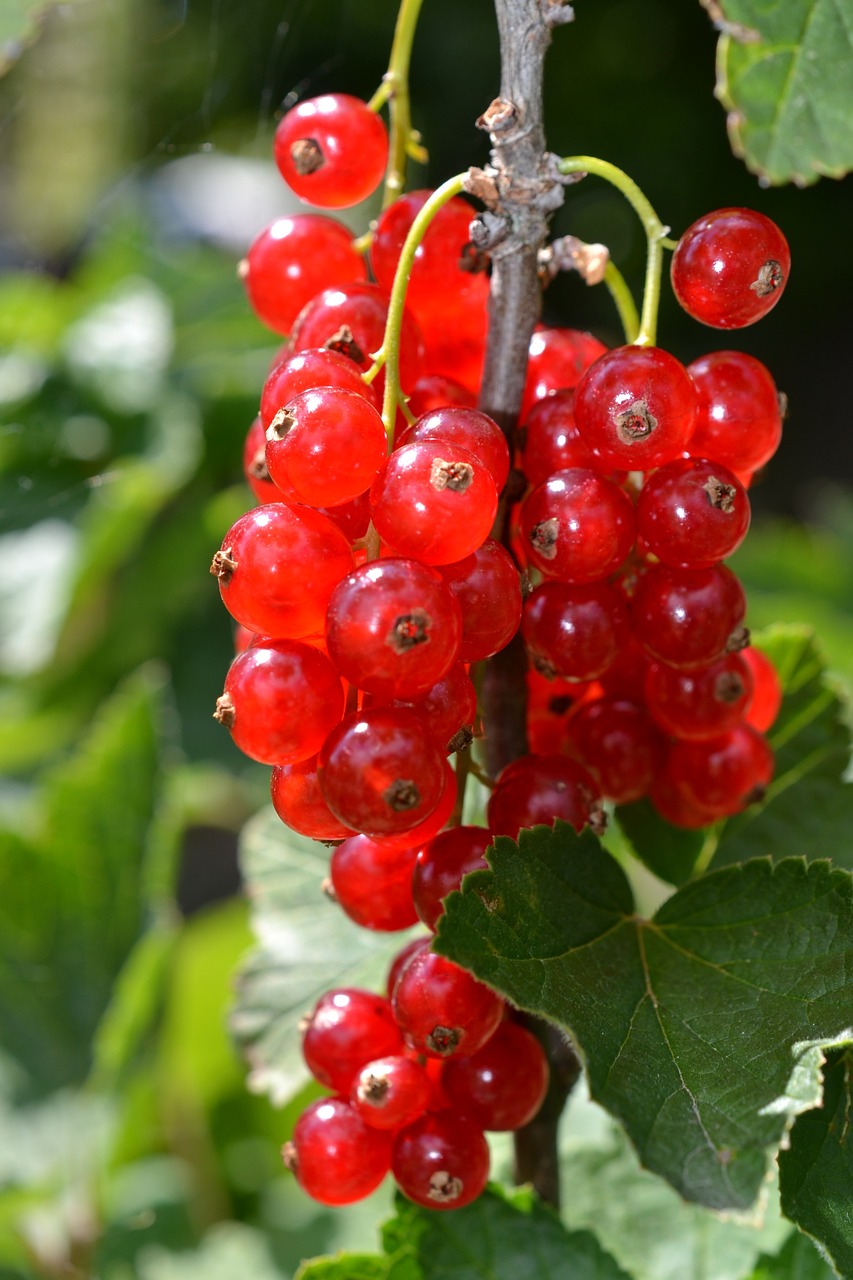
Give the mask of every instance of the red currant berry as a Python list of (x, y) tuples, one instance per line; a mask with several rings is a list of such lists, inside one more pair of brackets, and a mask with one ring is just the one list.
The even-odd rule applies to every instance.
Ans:
[(487, 539), (469, 555), (454, 563), (438, 565), (438, 571), (459, 603), (462, 614), (462, 636), (459, 651), (459, 659), (470, 664), (491, 656), (505, 647), (516, 633), (521, 619), (522, 603), (518, 569), (507, 551), (495, 540)]
[(595, 469), (597, 459), (581, 437), (574, 420), (574, 390), (565, 389), (556, 391), (536, 402), (529, 412), (522, 435), (523, 443), (521, 466), (528, 480), (533, 486), (546, 482), (553, 472), (578, 467)]
[(368, 1063), (357, 1076), (351, 1091), (351, 1103), (367, 1125), (380, 1130), (394, 1130), (412, 1124), (427, 1110), (432, 1096), (432, 1084), (425, 1068), (409, 1058), (401, 1056), (388, 1056)]
[(388, 134), (383, 122), (361, 99), (337, 92), (302, 101), (286, 113), (277, 127), (274, 140), (274, 159), (285, 181), (299, 197), (315, 205), (330, 208), (348, 207), (366, 199), (382, 181), (388, 159)]
[(677, 359), (662, 349), (654, 347), (623, 346), (608, 352), (597, 360), (584, 375), (577, 387), (575, 398), (575, 419), (581, 438), (605, 467), (627, 470), (648, 470), (675, 459), (683, 452), (692, 433), (696, 411), (696, 397), (689, 374)]
[(521, 512), (521, 531), (526, 552), (532, 564), (546, 576), (574, 583), (595, 582), (615, 571), (631, 551), (635, 540), (635, 520), (633, 504), (627, 494), (609, 479), (589, 469), (573, 468), (553, 474), (548, 481), (534, 489), (523, 502)]
[(463, 877), (471, 871), (487, 867), (485, 852), (493, 841), (489, 829), (472, 826), (459, 826), (439, 834), (424, 848), (418, 852), (412, 876), (412, 895), (417, 913), (423, 923), (433, 930), (444, 909), (443, 899), (452, 891), (459, 889)]
[(754, 683), (753, 694), (746, 713), (746, 721), (759, 732), (766, 733), (773, 725), (781, 708), (783, 697), (782, 685), (777, 671), (771, 660), (761, 650), (750, 647), (743, 652), (742, 656), (750, 670)]
[(372, 835), (409, 832), (432, 814), (438, 804), (445, 786), (445, 759), (420, 717), (405, 709), (392, 709), (379, 706), (366, 708), (346, 717), (329, 735), (320, 753), (318, 767), (321, 789), (329, 807), (343, 823), (354, 830)]
[(649, 798), (658, 815), (673, 826), (691, 830), (701, 830), (714, 823), (718, 818), (713, 812), (701, 808), (692, 803), (675, 783), (672, 772), (672, 761), (679, 748), (679, 743), (674, 743), (671, 749), (664, 767), (653, 783), (649, 793)]
[(630, 631), (627, 608), (620, 593), (604, 583), (575, 586), (559, 582), (546, 582), (535, 588), (524, 604), (522, 630), (526, 648), (534, 669), (549, 679), (559, 676), (570, 680), (587, 681), (597, 678), (609, 669), (627, 642)]
[(753, 692), (753, 679), (748, 659), (751, 650), (746, 649), (741, 653), (727, 654), (709, 666), (690, 671), (676, 670), (663, 664), (650, 664), (646, 674), (645, 695), (649, 711), (657, 723), (668, 733), (685, 740), (703, 740), (724, 734), (743, 720)]
[(570, 750), (596, 777), (603, 795), (617, 804), (626, 804), (638, 799), (647, 793), (665, 758), (665, 743), (653, 721), (645, 709), (636, 703), (623, 699), (604, 697), (578, 706), (569, 718), (567, 725), (567, 743)]
[(469, 1204), (481, 1194), (487, 1183), (490, 1164), (488, 1144), (481, 1130), (469, 1120), (451, 1111), (441, 1111), (434, 1114), (429, 1113), (400, 1132), (394, 1141), (392, 1159), (392, 1172), (401, 1191), (414, 1202), (432, 1210), (457, 1209)]
[(299, 641), (266, 640), (236, 656), (227, 673), (223, 695), (217, 700), (215, 717), (229, 729), (238, 748), (251, 758), (265, 764), (283, 765), (296, 763), (316, 754), (330, 731), (340, 720), (344, 707), (344, 696), (340, 679), (328, 659), (316, 649)]
[(304, 1025), (302, 1047), (304, 1058), (311, 1073), (321, 1084), (342, 1094), (348, 1094), (356, 1076), (363, 1066), (374, 1058), (401, 1053), (404, 1047), (389, 1000), (377, 994), (358, 988), (339, 988), (322, 995)]
[(210, 570), (218, 577), (221, 597), (227, 609), (237, 621), (258, 634), (280, 638), (297, 638), (318, 632), (324, 624), (327, 604), (336, 583), (354, 568), (353, 554), (344, 535), (327, 517), (305, 506), (291, 507), (281, 503), (269, 503), (245, 513), (228, 532)]
[(405, 945), (395, 956), (389, 968), (386, 981), (386, 990), (389, 1000), (393, 995), (396, 983), (403, 969), (415, 953), (423, 948), (428, 948), (432, 941), (432, 935), (428, 934), (414, 939)]
[(296, 493), (298, 501), (313, 506), (347, 503), (367, 490), (387, 457), (387, 439), (381, 415), (361, 394), (335, 387), (321, 387), (299, 393), (272, 422), (266, 433), (266, 462), (271, 477), (279, 487)]
[(330, 879), (335, 898), (346, 915), (361, 927), (384, 932), (398, 931), (416, 923), (418, 918), (412, 896), (412, 874), (419, 848), (398, 849), (385, 847), (363, 835), (357, 835), (346, 840), (334, 850), (330, 863)]
[(452, 378), (439, 373), (432, 373), (422, 376), (412, 389), (408, 406), (411, 413), (417, 418), (434, 410), (450, 406), (475, 408), (476, 402), (475, 396), (464, 386)]
[(603, 830), (604, 822), (600, 788), (591, 773), (579, 764), (562, 756), (546, 756), (526, 755), (519, 758), (502, 771), (486, 808), (491, 832), (517, 839), (520, 830), (541, 824), (550, 826), (558, 819), (570, 824), (579, 832), (589, 823), (597, 832)]
[(533, 1119), (545, 1098), (549, 1081), (549, 1067), (544, 1051), (536, 1038), (525, 1028), (511, 1021), (504, 1021), (486, 1044), (472, 1056), (452, 1060), (444, 1066), (442, 1082), (451, 1107), (486, 1131), (515, 1131)]
[(298, 214), (279, 219), (257, 236), (240, 266), (240, 274), (251, 306), (260, 320), (278, 333), (287, 335), (302, 307), (322, 289), (339, 284), (367, 280), (365, 260), (354, 247), (352, 234), (348, 228), (334, 219), (320, 215)]
[(406, 430), (396, 443), (398, 448), (415, 441), (428, 440), (438, 442), (451, 441), (468, 450), (489, 470), (498, 493), (502, 490), (509, 474), (510, 456), (506, 438), (498, 425), (492, 418), (476, 409), (460, 407), (444, 407), (425, 414)]
[(371, 487), (370, 498), (374, 524), (382, 539), (396, 554), (411, 557), (431, 565), (440, 565), (456, 562), (476, 550), (488, 537), (497, 509), (497, 491), (488, 469), (468, 450), (452, 442), (425, 440), (407, 445), (393, 452)]
[(404, 706), (415, 712), (423, 719), (436, 742), (449, 753), (461, 748), (452, 745), (452, 741), (463, 727), (471, 728), (476, 720), (477, 708), (476, 690), (463, 664), (457, 662), (449, 670), (445, 676), (419, 697), (390, 701), (366, 695), (362, 705), (369, 706), (379, 702), (392, 706)]
[(363, 382), (359, 365), (341, 352), (321, 348), (304, 350), (286, 356), (274, 365), (264, 385), (261, 398), (260, 417), (265, 433), (293, 398), (303, 391), (310, 391), (317, 387), (338, 387), (360, 395), (373, 404), (373, 389)]
[(749, 725), (743, 724), (717, 738), (701, 742), (679, 742), (671, 757), (671, 778), (690, 804), (711, 812), (717, 817), (732, 816), (750, 804), (761, 801), (773, 775), (774, 767), (773, 754), (765, 738)]
[(721, 463), (736, 473), (751, 472), (765, 465), (777, 450), (782, 435), (782, 413), (775, 383), (766, 366), (743, 352), (718, 351), (702, 357), (688, 366), (697, 397), (696, 426), (689, 445), (692, 453)]
[(402, 832), (393, 833), (376, 833), (373, 837), (376, 842), (386, 847), (409, 848), (419, 848), (433, 838), (448, 822), (454, 810), (457, 796), (456, 773), (445, 758), (442, 792), (436, 806), (429, 815), (414, 826)]
[(283, 1156), (285, 1164), (295, 1175), (302, 1189), (317, 1202), (330, 1206), (340, 1206), (361, 1200), (376, 1190), (390, 1168), (391, 1146), (390, 1135), (366, 1125), (357, 1111), (341, 1098), (326, 1098), (312, 1103), (299, 1118), (295, 1127), (292, 1142), (284, 1145)]
[(386, 558), (362, 565), (340, 582), (330, 598), (327, 616), (327, 640), (330, 657), (341, 674), (352, 684), (384, 699), (406, 699), (424, 694), (449, 671), (457, 656), (461, 633), (461, 614), (456, 600), (435, 570), (412, 559)]
[(558, 390), (575, 388), (584, 372), (609, 349), (591, 334), (570, 328), (550, 328), (538, 326), (530, 339), (527, 376), (521, 410), (521, 421), (525, 420), (534, 403)]
[(639, 577), (630, 606), (632, 627), (635, 636), (650, 657), (676, 668), (688, 670), (706, 666), (728, 652), (736, 652), (748, 643), (748, 633), (743, 626), (746, 604), (743, 589), (734, 574), (722, 564), (701, 570), (683, 570), (657, 565), (648, 569)]
[(294, 764), (274, 767), (271, 776), (271, 799), (276, 812), (283, 822), (297, 833), (316, 840), (331, 840), (344, 839), (354, 833), (337, 820), (328, 808), (320, 790), (317, 774), (317, 755)]
[(431, 1057), (442, 1058), (473, 1053), (484, 1044), (495, 1031), (503, 1016), (505, 1003), (498, 993), (446, 958), (425, 948), (415, 952), (400, 973), (392, 997), (394, 1013), (406, 1043), (412, 1048)]
[(680, 239), (672, 258), (671, 275), (673, 289), (680, 304), (692, 317), (709, 326), (724, 329), (740, 328), (752, 324), (768, 313), (778, 302), (790, 272), (790, 252), (784, 236), (775, 223), (759, 212), (744, 208), (725, 208), (705, 215), (690, 226)]
[(693, 569), (705, 568), (730, 556), (745, 538), (750, 522), (750, 502), (745, 489), (736, 476), (718, 463), (694, 457), (668, 463), (648, 477), (639, 496), (636, 510), (637, 530), (647, 549), (663, 562), (672, 566)]

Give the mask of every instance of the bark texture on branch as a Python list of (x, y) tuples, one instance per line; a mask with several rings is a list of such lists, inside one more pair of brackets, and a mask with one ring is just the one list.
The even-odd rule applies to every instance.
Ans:
[[(498, 422), (509, 437), (516, 425), (525, 382), (530, 338), (540, 313), (539, 254), (547, 239), (549, 218), (563, 201), (563, 187), (545, 147), (542, 95), (544, 61), (560, 0), (495, 0), (501, 51), (501, 91), (477, 123), (490, 133), (492, 148), (489, 168), (471, 172), (469, 189), (488, 205), (479, 230), (492, 259), (488, 341), (479, 405)], [(544, 1201), (557, 1206), (560, 1194), (556, 1128), (568, 1094), (581, 1072), (575, 1053), (553, 1026), (533, 1019), (529, 1024), (547, 1050), (552, 1072), (551, 1088), (539, 1115), (515, 1136), (517, 1182), (531, 1182)], [(486, 740), (486, 766), (492, 777), (528, 749), (526, 729), (526, 657), (520, 635), (485, 666), (481, 694)], [(507, 542), (511, 497), (502, 500), (503, 536)]]

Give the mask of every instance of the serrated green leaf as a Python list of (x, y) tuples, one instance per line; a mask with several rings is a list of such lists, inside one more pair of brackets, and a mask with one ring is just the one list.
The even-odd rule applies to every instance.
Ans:
[(230, 1029), (251, 1063), (250, 1088), (268, 1094), (278, 1103), (285, 1102), (306, 1078), (300, 1049), (299, 1020), (325, 991), (336, 985), (381, 987), (392, 956), (409, 940), (411, 933), (378, 934), (357, 927), (324, 896), (321, 885), (328, 874), (329, 852), (323, 845), (287, 830), (270, 807), (245, 826), (241, 838), (241, 865), (253, 908), (253, 926), (260, 942), (239, 973)]
[(74, 755), (50, 774), (42, 787), (37, 828), (28, 839), (4, 832), (5, 856), (0, 862), (0, 930), (5, 938), (0, 974), (0, 1023), (3, 1028), (3, 1050), (28, 1071), (32, 1090), (39, 1094), (82, 1079), (88, 1071), (92, 1036), (110, 999), (113, 983), (146, 922), (146, 905), (141, 891), (152, 823), (159, 795), (159, 707), (162, 681), (150, 670), (130, 679), (104, 707)]
[(717, 94), (727, 111), (730, 139), (734, 153), (742, 157), (750, 170), (774, 184), (793, 182), (804, 186), (822, 175), (840, 177), (853, 167), (853, 140), (849, 126), (853, 87), (853, 12), (849, 0), (790, 0), (769, 4), (764, 0), (719, 0), (724, 21), (731, 26), (720, 37), (717, 62)]
[(648, 922), (637, 917), (625, 875), (593, 837), (560, 824), (523, 833), (519, 845), (499, 836), (490, 857), (492, 869), (470, 875), (461, 894), (450, 896), (434, 947), (507, 995), (517, 1005), (565, 1027), (585, 1058), (592, 1096), (623, 1123), (646, 1167), (666, 1178), (687, 1199), (715, 1208), (745, 1210), (755, 1201), (766, 1173), (769, 1153), (777, 1148), (794, 1116), (816, 1104), (820, 1096), (820, 1046), (843, 1042), (853, 1034), (853, 1004), (846, 975), (853, 960), (853, 879), (825, 862), (755, 860), (713, 873), (682, 888)]
[(342, 1253), (334, 1257), (322, 1257), (305, 1262), (296, 1273), (294, 1280), (386, 1280), (388, 1273), (388, 1259), (375, 1254)]
[(831, 1055), (824, 1070), (824, 1089), (822, 1105), (800, 1116), (791, 1130), (790, 1146), (779, 1155), (781, 1204), (784, 1213), (825, 1250), (840, 1274), (845, 1277), (853, 1276), (853, 1050)]
[(849, 711), (843, 689), (828, 674), (825, 658), (810, 629), (790, 626), (767, 629), (760, 637), (760, 647), (771, 657), (781, 677), (785, 696), (779, 716), (768, 736), (775, 755), (775, 773), (764, 802), (751, 808), (717, 828), (717, 843), (709, 865), (719, 866), (766, 854), (777, 860), (791, 855), (832, 859), (837, 865), (853, 870), (853, 783), (847, 780), (851, 753)]
[(556, 1215), (526, 1187), (509, 1194), (492, 1187), (470, 1205), (459, 1210), (439, 1213), (424, 1210), (398, 1196), (398, 1216), (383, 1227), (383, 1244), (391, 1261), (386, 1280), (519, 1280), (630, 1280), (626, 1272), (602, 1249), (592, 1232), (567, 1230)]
[(836, 1273), (822, 1257), (808, 1238), (798, 1232), (793, 1232), (780, 1252), (776, 1256), (763, 1255), (759, 1258), (755, 1268), (745, 1280), (834, 1280)]

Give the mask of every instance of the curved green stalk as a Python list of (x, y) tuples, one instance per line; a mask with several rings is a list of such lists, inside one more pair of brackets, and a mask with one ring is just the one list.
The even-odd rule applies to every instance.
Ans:
[(417, 249), (434, 217), (451, 198), (462, 191), (467, 174), (460, 174), (448, 180), (433, 192), (416, 217), (405, 240), (395, 272), (382, 346), (374, 355), (372, 368), (364, 375), (365, 381), (371, 382), (383, 365), (386, 370), (382, 415), (389, 441), (393, 440), (397, 408), (399, 404), (409, 421), (413, 421), (401, 389), (399, 375), (399, 344), (408, 282)]
[(578, 156), (560, 159), (558, 167), (561, 174), (591, 173), (609, 182), (623, 194), (632, 206), (643, 224), (647, 239), (647, 258), (642, 313), (640, 319), (639, 331), (634, 341), (637, 345), (650, 346), (655, 344), (664, 246), (669, 228), (662, 223), (651, 204), (635, 182), (613, 164), (594, 157)]
[(639, 316), (634, 298), (621, 272), (612, 261), (608, 261), (604, 275), (604, 282), (617, 309), (625, 336), (626, 343), (632, 344), (637, 341), (640, 328)]
[(393, 202), (405, 188), (407, 158), (411, 156), (422, 163), (426, 162), (427, 157), (419, 136), (412, 128), (408, 76), (415, 29), (423, 0), (401, 0), (387, 71), (381, 85), (368, 104), (371, 110), (378, 111), (388, 101), (390, 108), (389, 162), (386, 173), (382, 204), (383, 209)]

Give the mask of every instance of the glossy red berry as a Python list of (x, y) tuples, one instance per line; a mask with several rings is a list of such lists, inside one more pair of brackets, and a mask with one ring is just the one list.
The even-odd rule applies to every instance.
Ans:
[(442, 1082), (451, 1107), (486, 1131), (513, 1131), (528, 1123), (537, 1114), (547, 1091), (550, 1073), (546, 1056), (537, 1039), (525, 1028), (514, 1022), (505, 1020), (486, 1044), (472, 1056), (450, 1060), (444, 1067)]
[(645, 695), (649, 712), (664, 731), (685, 740), (703, 740), (724, 734), (742, 721), (751, 702), (754, 683), (749, 660), (750, 651), (748, 647), (741, 653), (726, 654), (710, 665), (691, 671), (677, 670), (664, 664), (650, 664), (646, 674)]
[(450, 377), (439, 373), (429, 373), (421, 377), (412, 389), (409, 400), (409, 410), (417, 418), (436, 409), (452, 406), (475, 408), (477, 398), (464, 386)]
[(350, 1097), (351, 1103), (368, 1126), (383, 1130), (397, 1130), (413, 1123), (427, 1110), (432, 1096), (432, 1084), (426, 1069), (418, 1063), (404, 1056), (387, 1056), (370, 1062), (360, 1071), (353, 1084)]
[(422, 696), (447, 673), (457, 657), (462, 627), (461, 613), (457, 601), (435, 570), (415, 560), (391, 557), (361, 565), (338, 584), (329, 601), (326, 631), (329, 654), (340, 673), (351, 683), (385, 700)]
[(673, 750), (670, 767), (673, 782), (692, 805), (711, 812), (717, 817), (732, 816), (750, 804), (761, 800), (773, 776), (774, 766), (773, 753), (765, 738), (749, 725), (744, 724), (719, 737), (702, 742), (682, 742)]
[(292, 507), (281, 503), (268, 503), (246, 513), (231, 527), (213, 561), (211, 572), (218, 578), (221, 597), (228, 611), (240, 623), (257, 634), (282, 638), (299, 638), (322, 630), (327, 604), (336, 583), (355, 567), (348, 541), (334, 523), (325, 516), (305, 506)]
[(558, 390), (575, 388), (586, 370), (609, 349), (590, 333), (568, 328), (553, 328), (538, 326), (530, 339), (527, 375), (521, 410), (521, 421), (525, 420), (533, 405), (538, 401)]
[(330, 808), (343, 823), (357, 831), (372, 835), (409, 832), (434, 812), (441, 798), (445, 785), (445, 759), (422, 720), (410, 710), (379, 707), (365, 708), (346, 717), (329, 735), (320, 753), (318, 768), (321, 789)]
[(641, 574), (630, 602), (631, 621), (634, 634), (650, 657), (674, 667), (687, 670), (703, 667), (715, 661), (727, 652), (736, 652), (748, 643), (748, 633), (743, 625), (746, 609), (745, 594), (735, 575), (724, 564), (701, 570), (680, 570), (657, 564)]
[(672, 355), (657, 347), (623, 346), (607, 352), (588, 369), (577, 386), (574, 405), (575, 419), (580, 436), (605, 468), (645, 471), (678, 458), (687, 446), (693, 428), (696, 411), (696, 399), (693, 385), (685, 367)]
[(534, 669), (549, 680), (557, 676), (578, 681), (595, 680), (610, 668), (627, 642), (630, 631), (627, 607), (621, 594), (605, 583), (574, 585), (550, 581), (537, 586), (525, 602), (522, 625), (525, 646)]
[(260, 417), (265, 432), (293, 398), (302, 392), (319, 387), (337, 387), (361, 395), (373, 405), (374, 393), (372, 388), (363, 382), (359, 365), (343, 353), (321, 347), (289, 354), (276, 362), (266, 380), (261, 394)]
[(625, 699), (605, 697), (578, 705), (567, 721), (567, 744), (570, 751), (596, 778), (604, 796), (618, 804), (626, 804), (638, 799), (647, 793), (665, 758), (665, 741), (645, 708)]
[(366, 1063), (377, 1057), (401, 1053), (403, 1048), (400, 1030), (397, 1026), (390, 1003), (386, 998), (360, 988), (346, 987), (332, 990), (321, 996), (304, 1025), (302, 1045), (303, 1056), (311, 1073), (321, 1084), (342, 1094), (348, 1094), (356, 1075)]
[(274, 140), (274, 158), (283, 178), (299, 197), (315, 205), (327, 208), (341, 208), (353, 205), (367, 198), (382, 181), (388, 158), (388, 136), (384, 123), (362, 100), (343, 93), (336, 93), (305, 100), (289, 110), (278, 124)]
[(344, 707), (344, 696), (340, 679), (327, 657), (309, 645), (293, 640), (265, 640), (235, 657), (226, 676), (224, 691), (216, 705), (215, 717), (229, 729), (238, 748), (255, 761), (272, 765), (293, 764), (316, 755), (330, 731), (340, 720)]
[(487, 1183), (490, 1164), (488, 1144), (481, 1130), (471, 1121), (454, 1112), (446, 1110), (427, 1114), (400, 1132), (394, 1141), (392, 1159), (392, 1172), (401, 1191), (414, 1202), (432, 1210), (455, 1209), (469, 1204), (481, 1194)]
[(497, 541), (487, 538), (477, 549), (459, 561), (438, 566), (438, 571), (459, 603), (462, 614), (462, 634), (458, 656), (463, 662), (472, 663), (491, 656), (505, 647), (516, 633), (521, 619), (522, 601), (518, 569), (508, 552)]
[(775, 722), (781, 708), (783, 697), (783, 689), (779, 675), (770, 658), (759, 649), (751, 647), (744, 651), (742, 656), (750, 670), (754, 683), (753, 694), (746, 713), (746, 721), (759, 732), (766, 733)]
[(387, 439), (381, 415), (360, 393), (336, 387), (320, 387), (298, 393), (274, 419), (266, 433), (266, 462), (269, 473), (275, 484), (296, 494), (298, 502), (317, 507), (347, 503), (368, 490), (387, 455)]
[(385, 847), (363, 835), (356, 835), (346, 840), (334, 850), (330, 862), (330, 880), (335, 899), (346, 915), (361, 927), (383, 932), (391, 932), (407, 928), (418, 920), (412, 896), (412, 875), (418, 851), (418, 847), (408, 848)]
[(749, 528), (751, 512), (749, 497), (739, 479), (723, 465), (700, 457), (693, 457), (665, 464), (648, 477), (639, 496), (636, 509), (637, 531), (648, 550), (664, 563), (677, 567), (696, 569), (706, 568), (726, 558), (734, 552), (744, 539)]
[(557, 818), (570, 824), (579, 832), (588, 824), (601, 831), (604, 822), (600, 788), (591, 773), (575, 761), (556, 755), (527, 755), (518, 758), (503, 770), (490, 797), (487, 808), (489, 826), (492, 832), (516, 839), (521, 830), (541, 824), (551, 826)]
[(353, 1203), (366, 1197), (377, 1188), (390, 1168), (391, 1136), (366, 1124), (356, 1110), (343, 1098), (326, 1098), (310, 1104), (297, 1121), (291, 1143), (285, 1144), (283, 1155), (285, 1165), (292, 1171), (303, 1190), (316, 1201), (329, 1206), (338, 1206)]
[(477, 717), (477, 697), (475, 688), (463, 662), (456, 662), (443, 677), (421, 696), (413, 698), (388, 700), (366, 695), (362, 705), (367, 706), (383, 703), (392, 706), (406, 706), (422, 718), (437, 743), (448, 752), (458, 750), (459, 745), (452, 745), (452, 741), (462, 728), (472, 729)]
[(284, 823), (297, 833), (316, 840), (332, 840), (343, 839), (355, 833), (346, 827), (331, 813), (320, 791), (317, 773), (317, 755), (294, 764), (274, 767), (271, 776), (271, 798), (275, 811)]
[(782, 435), (782, 412), (779, 394), (772, 376), (761, 362), (743, 352), (717, 351), (695, 361), (687, 367), (696, 392), (697, 404), (696, 424), (690, 443), (691, 453), (720, 463), (739, 474), (753, 471), (765, 465), (777, 450)]
[(436, 409), (423, 415), (402, 434), (397, 442), (397, 448), (415, 441), (429, 440), (438, 442), (451, 441), (468, 450), (484, 464), (491, 475), (498, 493), (502, 490), (509, 474), (510, 460), (509, 448), (504, 434), (494, 420), (477, 409), (458, 406)]
[(556, 471), (579, 467), (596, 469), (595, 455), (582, 438), (576, 426), (574, 415), (574, 390), (563, 389), (554, 392), (535, 402), (527, 417), (522, 434), (521, 466), (530, 483), (535, 486), (546, 481)]
[(556, 473), (527, 496), (521, 508), (521, 533), (525, 551), (531, 563), (547, 577), (574, 583), (591, 583), (606, 577), (619, 567), (632, 549), (635, 539), (635, 518), (633, 505), (627, 493), (609, 479), (590, 469), (574, 468)]
[(752, 324), (768, 313), (778, 302), (790, 272), (790, 252), (784, 236), (775, 223), (759, 212), (744, 208), (725, 208), (705, 215), (690, 226), (681, 237), (672, 258), (671, 275), (673, 289), (682, 307), (694, 318), (712, 327), (731, 330)]
[(263, 323), (280, 334), (288, 335), (296, 317), (306, 303), (323, 288), (368, 278), (364, 257), (354, 248), (352, 232), (337, 220), (320, 215), (298, 214), (278, 219), (256, 237), (240, 265), (239, 272), (252, 308)]
[(245, 437), (242, 461), (244, 476), (254, 496), (259, 503), (294, 501), (296, 495), (292, 493), (285, 494), (271, 479), (265, 457), (266, 441), (263, 425), (260, 416), (256, 416)]
[(473, 1053), (489, 1039), (501, 1021), (506, 1006), (500, 995), (448, 959), (428, 949), (420, 949), (415, 952), (399, 974), (392, 997), (394, 1014), (407, 1045), (426, 1056), (443, 1059)]

